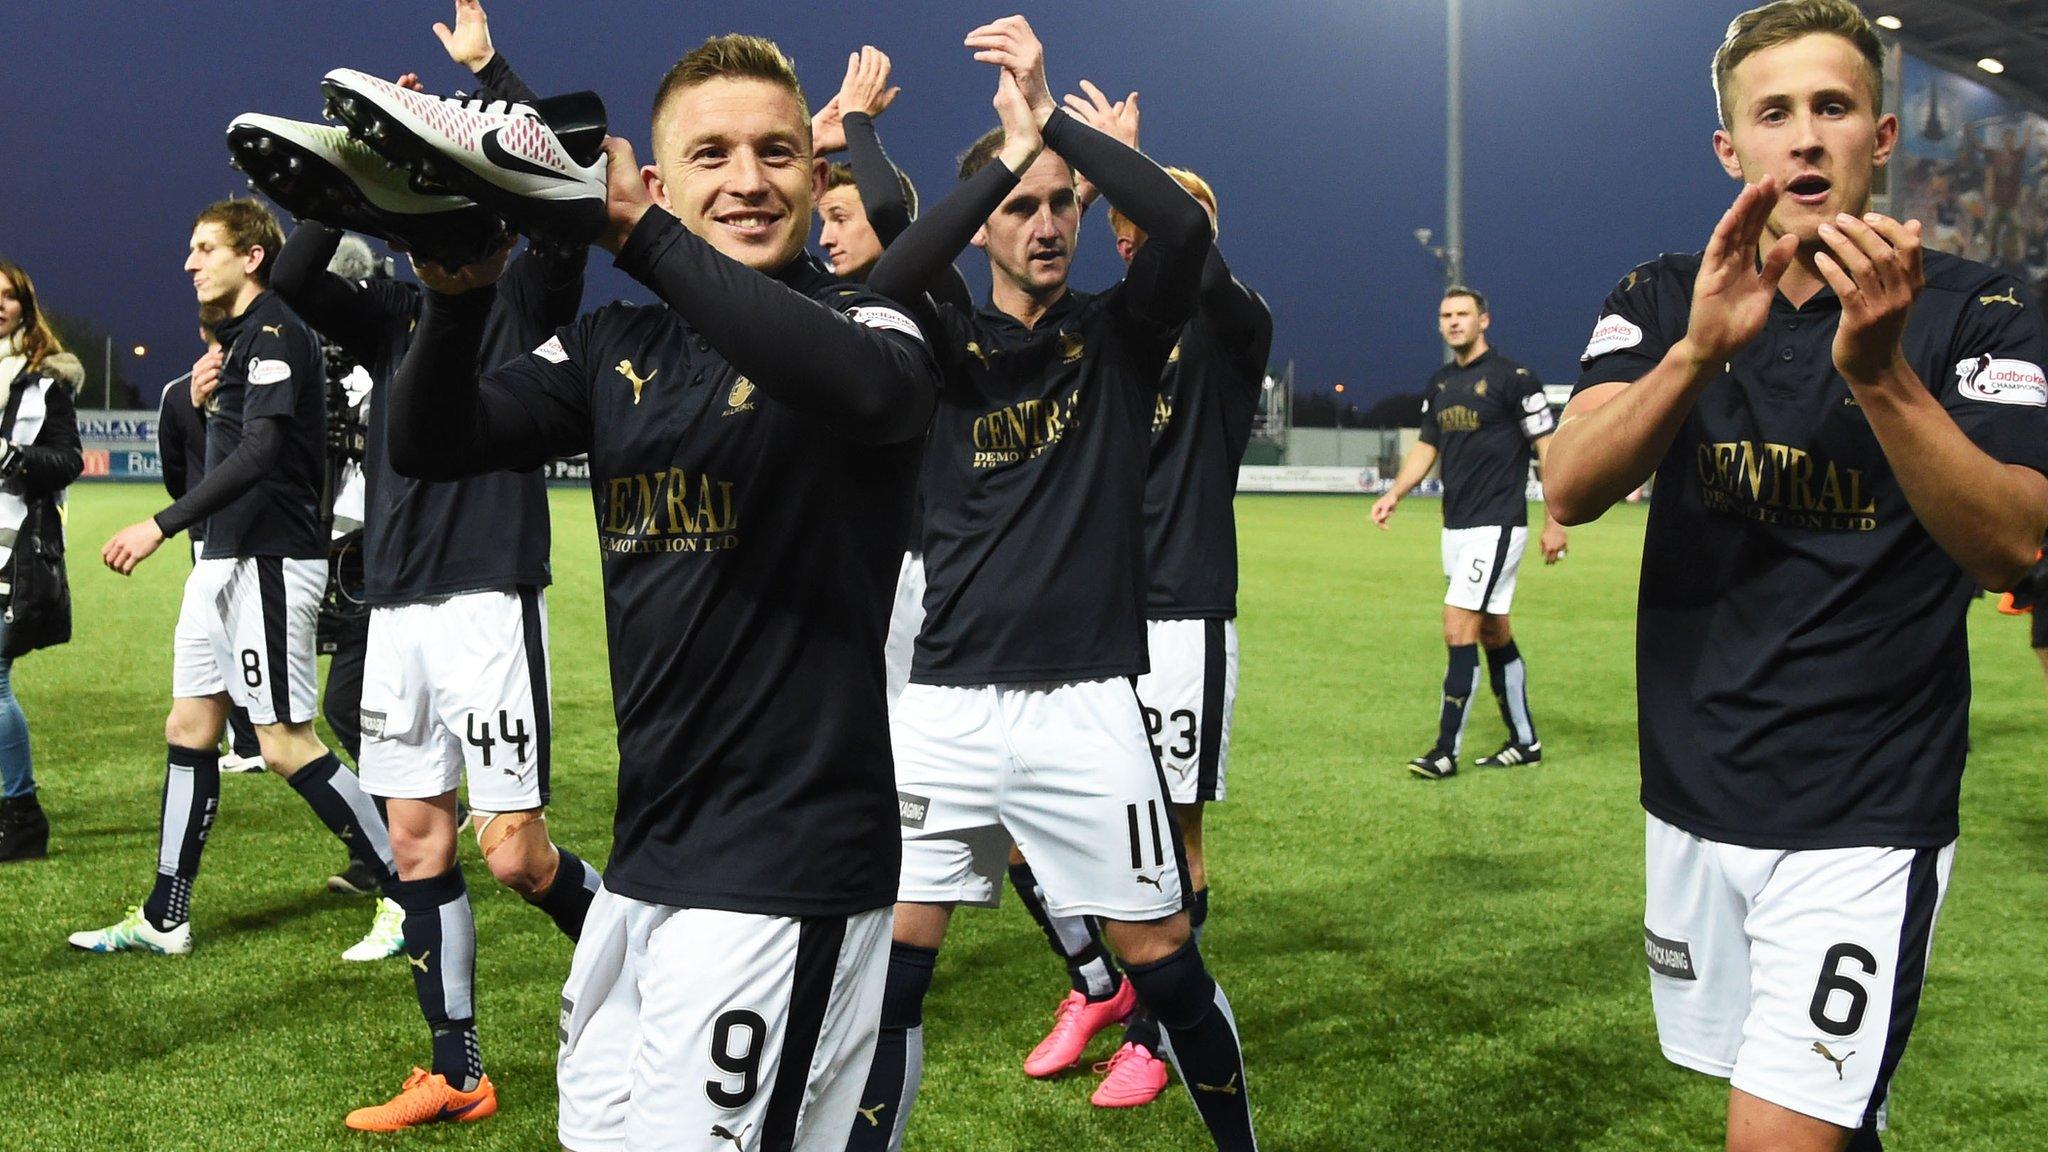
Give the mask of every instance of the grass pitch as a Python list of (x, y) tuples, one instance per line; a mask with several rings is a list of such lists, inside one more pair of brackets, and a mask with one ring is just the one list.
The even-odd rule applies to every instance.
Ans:
[[(1412, 501), (1387, 534), (1371, 531), (1362, 498), (1243, 497), (1242, 669), (1228, 801), (1208, 817), (1215, 906), (1204, 946), (1242, 1021), (1263, 1145), (1274, 1150), (1718, 1149), (1726, 1088), (1663, 1062), (1655, 1045), (1640, 938), (1642, 815), (1635, 802), (1632, 626), (1641, 508), (1576, 531), (1564, 566), (1524, 565), (1515, 616), (1547, 758), (1539, 767), (1416, 782), (1400, 766), (1430, 742), (1442, 671), (1436, 507)], [(469, 845), (464, 862), (480, 928), (477, 986), (481, 1037), (502, 1110), (490, 1122), (383, 1138), (345, 1132), (343, 1112), (387, 1097), (428, 1048), (403, 964), (347, 965), (337, 957), (369, 924), (371, 905), (321, 890), (342, 853), (293, 793), (272, 776), (230, 777), (194, 901), (196, 950), (190, 957), (88, 956), (66, 948), (65, 932), (110, 923), (146, 893), (154, 861), (171, 633), (186, 565), (179, 541), (124, 581), (97, 564), (101, 541), (162, 503), (151, 488), (79, 485), (69, 518), (78, 639), (18, 663), (15, 685), (31, 719), (38, 778), (55, 830), (48, 861), (0, 867), (0, 1149), (553, 1148), (555, 1007), (571, 951), (544, 917), (496, 887)], [(2022, 625), (1978, 605), (1972, 617), (1977, 689), (1962, 846), (1912, 1049), (1895, 1082), (1891, 1148), (1990, 1152), (2032, 1147), (2048, 1113), (2048, 1062), (2036, 992), (2048, 939), (2048, 791), (2040, 768), (2045, 692)], [(927, 1071), (912, 1148), (1066, 1152), (1207, 1146), (1181, 1089), (1134, 1113), (1091, 1110), (1092, 1076), (1032, 1083), (1019, 1068), (1065, 985), (1039, 934), (1013, 901), (1000, 912), (959, 915), (927, 1011)], [(555, 837), (595, 862), (608, 850), (614, 752), (591, 513), (580, 490), (554, 492)], [(1490, 750), (1503, 734), (1490, 701), (1478, 702), (1466, 755)]]

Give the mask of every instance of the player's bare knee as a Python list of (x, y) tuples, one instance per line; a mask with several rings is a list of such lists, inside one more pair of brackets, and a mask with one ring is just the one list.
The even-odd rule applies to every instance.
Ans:
[(1445, 610), (1444, 635), (1447, 646), (1458, 647), (1479, 643), (1482, 629), (1482, 613), (1447, 606)]
[(314, 731), (310, 722), (265, 724), (254, 725), (262, 756), (268, 769), (289, 780), (300, 769), (327, 754), (327, 749)]
[(1481, 617), (1480, 640), (1484, 647), (1491, 649), (1502, 647), (1513, 638), (1509, 616), (1487, 614)]
[(175, 698), (166, 717), (164, 730), (166, 742), (172, 746), (195, 749), (207, 749), (217, 746), (225, 730), (227, 710), (225, 701), (207, 697)]
[(950, 920), (952, 909), (950, 905), (911, 903), (896, 904), (892, 934), (893, 942), (937, 951), (942, 946)]
[(472, 811), (472, 824), (487, 865), (499, 883), (526, 898), (531, 899), (545, 893), (553, 882), (561, 857), (548, 835), (544, 810), (535, 809), (502, 813)]
[(1142, 965), (1155, 963), (1170, 956), (1186, 944), (1191, 937), (1190, 920), (1185, 912), (1178, 912), (1170, 916), (1153, 921), (1121, 921), (1107, 920), (1103, 922), (1104, 934), (1119, 960), (1127, 965)]

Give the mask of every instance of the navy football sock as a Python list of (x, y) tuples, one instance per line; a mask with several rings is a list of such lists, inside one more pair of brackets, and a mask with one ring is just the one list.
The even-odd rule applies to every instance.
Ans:
[(557, 845), (559, 860), (556, 875), (546, 890), (528, 901), (547, 914), (561, 931), (573, 941), (578, 940), (588, 911), (602, 878), (600, 873), (570, 851)]
[(1156, 1015), (1170, 1043), (1168, 1052), (1219, 1152), (1256, 1152), (1242, 1051), (1228, 1000), (1203, 965), (1197, 946), (1191, 939), (1171, 955), (1148, 965), (1126, 965), (1126, 974), (1136, 988), (1140, 1002)]
[(462, 873), (458, 865), (437, 876), (410, 881), (394, 880), (385, 885), (385, 893), (404, 910), (405, 956), (413, 976), (419, 1006), (432, 1035), (432, 1072), (445, 1076), (450, 1085), (465, 1091), (473, 1090), (484, 1071), (475, 1030), (473, 999), (475, 940), (473, 917)]
[(217, 750), (168, 746), (160, 815), (160, 847), (158, 868), (153, 889), (143, 906), (143, 915), (159, 930), (167, 930), (188, 920), (190, 893), (219, 804), (220, 784)]
[(1514, 641), (1510, 640), (1500, 647), (1488, 649), (1486, 653), (1491, 687), (1499, 706), (1503, 721), (1516, 745), (1526, 748), (1537, 744), (1537, 739), (1527, 697), (1527, 670)]
[(342, 765), (331, 751), (296, 770), (288, 780), (321, 820), (342, 842), (353, 857), (374, 871), (381, 888), (396, 880), (387, 827), (370, 797), (363, 791), (355, 774)]
[(1021, 901), (1046, 937), (1051, 948), (1068, 968), (1071, 989), (1093, 1001), (1105, 1000), (1117, 994), (1123, 981), (1107, 950), (1101, 943), (1094, 923), (1086, 917), (1052, 915), (1045, 907), (1043, 893), (1028, 862), (1011, 865), (1008, 870), (1009, 878)]
[(1472, 696), (1478, 685), (1479, 668), (1478, 645), (1449, 646), (1447, 672), (1444, 682), (1438, 735), (1435, 749), (1455, 756), (1459, 750)]
[(904, 1130), (920, 1086), (923, 1060), (922, 1004), (934, 975), (937, 951), (898, 942), (891, 945), (877, 1046), (847, 1146), (848, 1152), (892, 1152), (901, 1148)]

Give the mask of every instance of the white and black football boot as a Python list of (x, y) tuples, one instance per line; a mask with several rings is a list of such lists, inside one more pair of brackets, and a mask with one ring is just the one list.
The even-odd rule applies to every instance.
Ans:
[(1436, 780), (1446, 779), (1455, 775), (1457, 771), (1456, 757), (1451, 753), (1437, 748), (1433, 748), (1408, 762), (1407, 767), (1412, 774), (1422, 778)]
[(1473, 761), (1477, 767), (1510, 767), (1539, 764), (1542, 759), (1541, 741), (1525, 746), (1510, 741), (1496, 752)]
[(443, 189), (469, 198), (499, 215), (514, 229), (531, 237), (572, 244), (585, 244), (597, 236), (604, 223), (606, 198), (605, 111), (596, 93), (579, 92), (528, 103), (478, 98), (446, 98), (409, 90), (358, 70), (336, 69), (322, 81), (330, 112), (349, 126), (352, 135), (413, 175), (415, 187)]
[(233, 165), (247, 175), (250, 186), (296, 217), (380, 238), (434, 263), (455, 267), (473, 262), (500, 248), (508, 232), (499, 217), (465, 197), (417, 190), (403, 170), (355, 140), (343, 128), (246, 113), (232, 121), (226, 134)]

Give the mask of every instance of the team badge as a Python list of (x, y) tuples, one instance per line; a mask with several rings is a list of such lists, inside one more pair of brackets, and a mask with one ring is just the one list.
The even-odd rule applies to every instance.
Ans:
[(640, 401), (644, 386), (658, 374), (658, 369), (644, 377), (639, 376), (630, 360), (622, 359), (616, 366), (616, 371), (632, 385), (633, 402), (636, 406)]
[(1487, 393), (1487, 382), (1482, 379), (1475, 385), (1475, 396), (1484, 397)]
[(729, 391), (727, 401), (727, 410), (720, 415), (727, 416), (752, 411), (754, 407), (750, 400), (756, 388), (747, 377), (740, 376)]
[(1084, 343), (1081, 338), (1062, 331), (1059, 335), (1062, 362), (1071, 364), (1080, 360), (1084, 353)]

